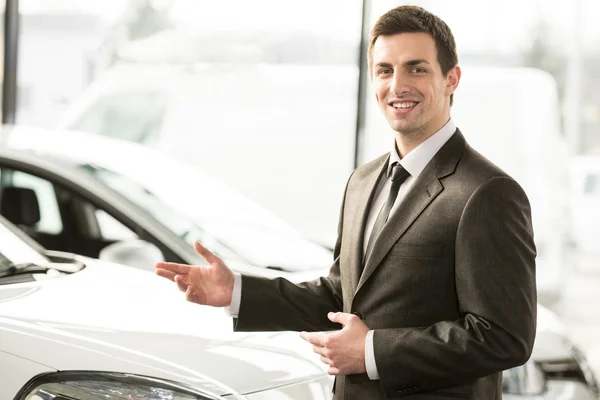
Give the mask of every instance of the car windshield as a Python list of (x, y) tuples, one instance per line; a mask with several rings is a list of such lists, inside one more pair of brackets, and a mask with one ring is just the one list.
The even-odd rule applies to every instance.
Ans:
[(153, 185), (143, 184), (132, 178), (97, 165), (83, 164), (78, 167), (122, 195), (143, 209), (171, 231), (192, 245), (195, 240), (199, 240), (221, 257), (251, 263), (255, 265), (279, 268), (286, 270), (297, 270), (320, 269), (328, 266), (332, 261), (331, 251), (324, 247), (303, 237), (291, 228), (269, 221), (263, 210), (262, 215), (248, 204), (243, 202), (236, 203), (231, 193), (214, 196), (200, 196), (197, 187), (189, 184), (192, 178), (181, 176), (184, 172), (178, 170), (177, 180), (184, 182), (171, 187), (173, 179), (162, 180), (148, 170), (147, 175), (155, 177)]
[(30, 263), (43, 264), (48, 264), (48, 259), (34, 249), (10, 229), (0, 221), (0, 271), (4, 270), (14, 264)]

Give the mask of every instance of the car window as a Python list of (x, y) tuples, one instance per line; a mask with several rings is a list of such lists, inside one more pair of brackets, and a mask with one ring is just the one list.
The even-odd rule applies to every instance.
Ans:
[(96, 217), (101, 237), (105, 240), (110, 241), (133, 240), (139, 237), (130, 229), (111, 215), (101, 209), (96, 208), (94, 212)]
[(16, 187), (33, 189), (36, 194), (38, 200), (40, 211), (40, 221), (35, 225), (35, 230), (40, 233), (57, 234), (63, 230), (63, 227), (58, 204), (55, 190), (53, 185), (49, 181), (27, 173), (19, 171), (14, 171), (12, 175), (12, 180), (11, 185)]
[[(258, 209), (245, 205), (243, 201), (239, 203), (231, 196), (222, 196), (220, 202), (232, 206), (228, 208), (221, 205), (219, 209), (226, 209), (230, 215), (226, 218), (218, 210), (216, 206), (205, 206), (205, 218), (195, 216), (201, 200), (205, 205), (208, 199), (198, 199), (198, 192), (188, 185), (182, 185), (174, 191), (169, 184), (159, 184), (160, 179), (155, 179), (157, 185), (149, 186), (143, 185), (140, 181), (97, 165), (81, 164), (80, 169), (86, 172), (133, 202), (178, 236), (193, 246), (194, 241), (199, 240), (221, 257), (261, 265), (280, 267), (285, 266), (289, 269), (319, 269), (329, 265), (332, 259), (331, 251), (305, 238), (291, 229), (284, 229), (277, 224), (262, 223), (261, 217), (248, 215)], [(186, 169), (171, 171), (164, 161), (161, 165), (161, 174), (173, 172), (172, 176), (182, 181), (193, 182), (193, 173), (189, 179), (185, 174)], [(173, 192), (179, 197), (193, 199), (192, 201), (175, 203), (167, 200), (173, 198)]]
[[(40, 219), (38, 223), (22, 227), (28, 235), (45, 247), (52, 250), (66, 251), (97, 258), (102, 248), (114, 242), (139, 238), (135, 232), (109, 213), (93, 204), (91, 199), (86, 198), (72, 190), (46, 179), (21, 171), (4, 169), (5, 176), (1, 178), (3, 187), (9, 186), (32, 189), (36, 194), (39, 205)], [(5, 217), (10, 210), (1, 210)]]
[(84, 164), (79, 166), (81, 170), (87, 173), (136, 204), (143, 210), (147, 212), (171, 231), (191, 244), (196, 240), (202, 241), (205, 245), (209, 246), (214, 253), (221, 257), (232, 260), (245, 261), (245, 260), (214, 237), (205, 232), (188, 217), (181, 214), (174, 208), (164, 202), (151, 191), (137, 182), (125, 176), (96, 165)]

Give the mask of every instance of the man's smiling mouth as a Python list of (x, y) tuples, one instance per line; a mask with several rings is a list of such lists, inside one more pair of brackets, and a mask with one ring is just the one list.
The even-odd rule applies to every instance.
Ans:
[(394, 102), (396, 103), (392, 103), (392, 107), (396, 108), (397, 109), (408, 109), (412, 108), (418, 104), (417, 102)]

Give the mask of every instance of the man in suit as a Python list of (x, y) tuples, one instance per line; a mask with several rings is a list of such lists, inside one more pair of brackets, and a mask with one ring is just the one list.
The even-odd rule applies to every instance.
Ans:
[(442, 20), (418, 6), (400, 6), (380, 17), (372, 31), (368, 54), (370, 73), (377, 101), (390, 126), (397, 132), (392, 151), (356, 169), (349, 179), (342, 203), (334, 263), (327, 277), (296, 285), (282, 278), (273, 280), (236, 274), (208, 250), (196, 242), (196, 249), (209, 263), (208, 267), (158, 263), (157, 274), (175, 281), (190, 302), (225, 307), (235, 316), (234, 328), (239, 331), (296, 330), (308, 341), (335, 378), (334, 399), (436, 399), (459, 398), (482, 400), (501, 399), (501, 371), (526, 363), (533, 349), (536, 319), (535, 254), (529, 202), (523, 190), (512, 178), (470, 147), (450, 117), (450, 107), (461, 76), (452, 32)]

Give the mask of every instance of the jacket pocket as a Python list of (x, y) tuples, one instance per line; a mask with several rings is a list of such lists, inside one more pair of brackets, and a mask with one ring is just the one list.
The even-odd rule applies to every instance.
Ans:
[(389, 255), (396, 257), (419, 258), (441, 258), (443, 255), (444, 245), (422, 244), (417, 244), (397, 243), (390, 249)]

